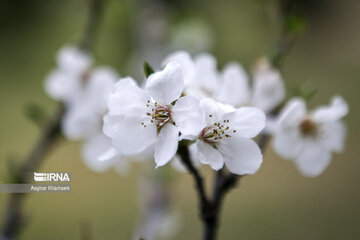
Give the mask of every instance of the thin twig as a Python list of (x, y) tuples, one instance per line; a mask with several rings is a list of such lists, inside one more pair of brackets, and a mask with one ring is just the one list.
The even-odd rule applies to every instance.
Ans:
[[(60, 126), (62, 117), (64, 113), (64, 108), (63, 104), (60, 104), (59, 108), (53, 117), (43, 129), (39, 139), (30, 153), (25, 159), (22, 166), (20, 166), (14, 177), (17, 183), (25, 183), (27, 172), (33, 172), (37, 170), (45, 159), (47, 153), (49, 152), (61, 135)], [(5, 216), (1, 233), (0, 240), (8, 240), (15, 239), (20, 232), (24, 224), (22, 209), (24, 200), (27, 194), (23, 193), (11, 193), (9, 197), (6, 209)], [(102, 7), (103, 0), (89, 0), (90, 7), (90, 11), (83, 36), (78, 47), (84, 50), (88, 50), (93, 44), (97, 25), (98, 25), (100, 14)]]
[[(14, 176), (17, 183), (24, 183), (28, 172), (32, 172), (36, 170), (44, 159), (46, 155), (54, 145), (56, 141), (60, 135), (60, 123), (62, 114), (64, 110), (62, 106), (60, 106), (58, 111), (55, 116), (48, 124), (45, 128), (42, 135), (29, 155), (26, 159), (24, 163), (18, 171), (16, 176)], [(10, 239), (16, 236), (19, 232), (22, 226), (24, 225), (22, 213), (22, 204), (26, 195), (27, 194), (21, 193), (17, 194), (15, 193), (11, 193), (8, 201), (2, 234), (6, 239)]]
[(194, 166), (190, 156), (189, 150), (187, 144), (183, 142), (181, 142), (179, 146), (179, 148), (178, 152), (182, 161), (182, 162), (186, 167), (188, 171), (192, 176), (194, 180), (196, 189), (198, 194), (200, 207), (201, 211), (201, 215), (203, 215), (204, 211), (207, 210), (209, 204), (208, 197), (207, 199), (203, 178), (199, 172)]

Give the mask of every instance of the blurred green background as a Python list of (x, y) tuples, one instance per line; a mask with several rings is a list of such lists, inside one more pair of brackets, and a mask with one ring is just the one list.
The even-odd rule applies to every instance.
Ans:
[[(227, 196), (221, 222), (220, 239), (360, 239), (360, 166), (359, 129), (360, 115), (357, 111), (359, 106), (360, 72), (360, 2), (355, 0), (308, 1), (307, 10), (308, 24), (305, 32), (298, 40), (295, 47), (284, 63), (284, 77), (289, 90), (303, 83), (319, 87), (318, 94), (311, 100), (311, 105), (326, 104), (334, 94), (341, 94), (350, 104), (350, 113), (346, 119), (348, 134), (345, 153), (334, 156), (331, 164), (321, 176), (311, 179), (301, 176), (292, 163), (277, 156), (271, 148), (267, 149), (263, 166), (256, 175), (244, 178), (239, 186)], [(38, 128), (24, 116), (24, 107), (30, 103), (40, 104), (50, 115), (55, 109), (56, 103), (47, 97), (43, 89), (44, 77), (55, 64), (54, 57), (59, 48), (65, 44), (75, 42), (81, 34), (85, 23), (87, 7), (86, 1), (28, 0), (0, 0), (0, 180), (5, 180), (7, 173), (7, 159), (11, 157), (19, 160), (28, 153), (39, 134)], [(64, 171), (72, 173), (72, 192), (67, 194), (61, 193), (34, 193), (28, 197), (25, 208), (28, 224), (22, 235), (22, 239), (80, 239), (81, 222), (91, 222), (92, 239), (131, 239), (137, 219), (139, 165), (134, 166), (127, 176), (120, 176), (112, 171), (103, 174), (95, 173), (86, 168), (80, 157), (80, 144), (64, 140), (50, 153), (40, 171)], [(261, 0), (213, 0), (209, 1), (178, 1), (165, 10), (171, 26), (185, 19), (193, 18), (200, 19), (210, 26), (213, 36), (213, 51), (221, 66), (232, 60), (240, 61), (249, 70), (258, 57), (272, 52), (279, 33), (279, 25), (274, 2)], [(114, 1), (107, 1), (95, 47), (95, 53), (98, 63), (114, 66), (123, 76), (133, 73), (127, 65), (139, 39), (134, 39), (134, 18), (137, 12), (148, 8), (157, 11), (157, 1)], [(180, 230), (174, 239), (199, 239), (202, 230), (198, 218), (197, 201), (190, 175), (172, 173), (174, 176), (171, 185), (175, 203), (181, 214)], [(2, 218), (7, 195), (0, 194), (0, 213)], [(202, 167), (210, 185), (211, 171), (206, 167)]]

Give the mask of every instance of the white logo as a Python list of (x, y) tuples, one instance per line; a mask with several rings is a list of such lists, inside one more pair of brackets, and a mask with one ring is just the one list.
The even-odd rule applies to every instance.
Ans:
[(70, 178), (68, 173), (40, 173), (34, 172), (34, 180), (40, 182), (59, 182), (57, 181), (66, 182), (64, 181), (69, 182), (70, 180)]

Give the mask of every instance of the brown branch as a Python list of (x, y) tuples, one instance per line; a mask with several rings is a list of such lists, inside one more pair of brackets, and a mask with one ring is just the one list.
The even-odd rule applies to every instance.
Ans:
[(201, 218), (203, 218), (203, 215), (206, 214), (209, 204), (208, 198), (207, 197), (204, 183), (203, 178), (199, 172), (194, 166), (189, 153), (188, 145), (184, 142), (180, 142), (178, 152), (183, 164), (184, 164), (188, 171), (192, 176), (194, 180), (195, 184), (195, 187), (198, 195), (199, 201)]
[[(60, 126), (62, 117), (64, 113), (64, 106), (60, 104), (59, 108), (53, 117), (43, 129), (40, 137), (34, 147), (15, 174), (14, 178), (17, 183), (25, 183), (27, 173), (36, 171), (40, 166), (51, 149), (55, 144), (61, 135)], [(20, 232), (24, 224), (22, 209), (26, 194), (24, 193), (11, 193), (8, 200), (2, 229), (0, 239), (8, 240), (15, 239)], [(88, 50), (92, 45), (94, 40), (97, 25), (99, 20), (101, 7), (103, 0), (90, 0), (90, 11), (83, 36), (79, 44), (79, 49)]]

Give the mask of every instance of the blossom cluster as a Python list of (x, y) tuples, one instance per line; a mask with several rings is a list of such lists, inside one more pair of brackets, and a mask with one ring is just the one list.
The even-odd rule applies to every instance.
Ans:
[[(118, 77), (117, 73), (109, 68), (92, 66), (93, 60), (89, 55), (73, 47), (65, 47), (60, 51), (57, 61), (57, 68), (48, 76), (45, 86), (47, 93), (55, 99), (64, 102), (66, 110), (62, 126), (64, 135), (70, 139), (85, 141), (83, 152), (84, 160), (91, 169), (102, 172), (112, 166), (120, 171), (124, 170), (129, 160), (134, 158), (141, 159), (153, 157), (157, 167), (163, 166), (172, 160), (176, 162), (179, 144), (189, 144), (189, 148), (194, 160), (218, 170), (225, 166), (232, 173), (242, 175), (256, 173), (262, 164), (263, 158), (261, 150), (254, 140), (259, 134), (274, 135), (274, 149), (282, 157), (293, 160), (303, 174), (307, 176), (317, 176), (328, 166), (332, 152), (341, 152), (345, 137), (345, 128), (340, 120), (348, 113), (348, 107), (345, 101), (339, 96), (334, 97), (330, 105), (317, 108), (309, 113), (306, 109), (305, 101), (298, 98), (291, 99), (285, 104), (285, 88), (282, 76), (265, 58), (258, 62), (252, 74), (248, 75), (240, 64), (233, 62), (226, 65), (223, 70), (219, 72), (215, 57), (206, 53), (191, 57), (187, 52), (181, 51), (169, 55), (163, 62), (163, 68), (150, 74), (141, 86), (131, 77)], [(284, 105), (277, 117), (274, 111)]]

